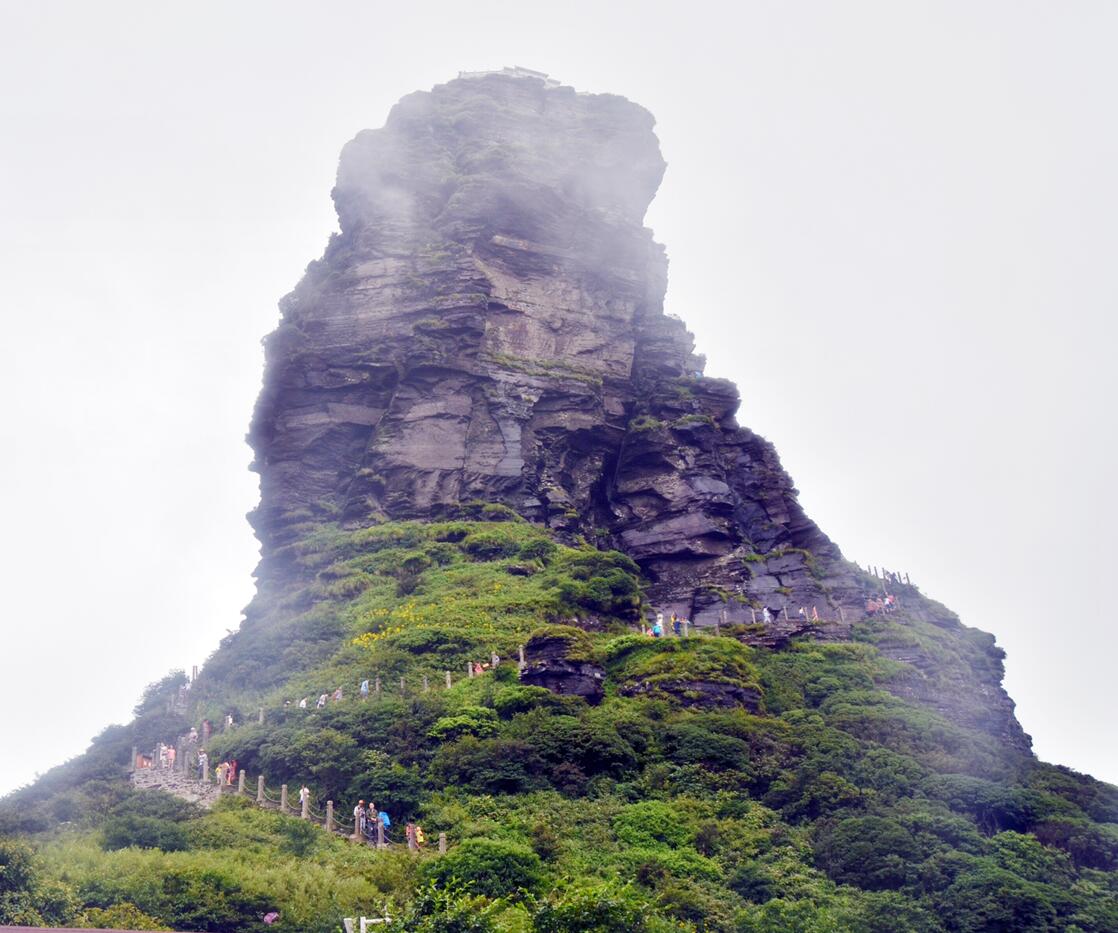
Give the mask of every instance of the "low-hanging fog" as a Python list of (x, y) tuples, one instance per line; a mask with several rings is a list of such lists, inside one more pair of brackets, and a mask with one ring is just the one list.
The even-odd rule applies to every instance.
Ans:
[(5, 4), (0, 9), (0, 305), (4, 336), (0, 567), (4, 598), (0, 691), (6, 723), (0, 794), (75, 754), (107, 723), (126, 720), (145, 683), (205, 660), (250, 598), (257, 547), (244, 517), (257, 498), (244, 435), (261, 378), (260, 338), (276, 324), (276, 305), (336, 227), (329, 194), (341, 146), (361, 128), (379, 126), (397, 98), (471, 70), (518, 64), (546, 71), (581, 90), (623, 94), (653, 111), (669, 169), (647, 219), (672, 257), (667, 309), (688, 321), (712, 374), (735, 379), (744, 394), (740, 420), (774, 440), (809, 512), (853, 560), (900, 570), (1007, 649), (1007, 685), (1040, 756), (1118, 782), (1118, 748), (1110, 718), (1115, 637), (1109, 584), (1117, 510), (1114, 346), (1117, 299), (1117, 5), (1105, 2), (940, 2), (545, 3), (205, 2), (184, 6), (133, 2)]

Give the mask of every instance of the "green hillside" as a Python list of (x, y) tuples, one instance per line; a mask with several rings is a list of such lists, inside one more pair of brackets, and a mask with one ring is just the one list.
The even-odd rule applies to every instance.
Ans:
[[(291, 573), (209, 660), (184, 709), (172, 705), (184, 677), (176, 672), (146, 691), (132, 724), (107, 729), (85, 754), (3, 801), (0, 811), (0, 922), (105, 925), (140, 929), (334, 931), (343, 917), (387, 911), (398, 931), (975, 931), (1118, 931), (1118, 788), (1036, 760), (911, 698), (946, 690), (967, 698), (1002, 669), (1000, 653), (982, 632), (925, 623), (905, 611), (855, 625), (852, 641), (797, 640), (779, 650), (750, 647), (748, 626), (656, 640), (637, 633), (643, 607), (639, 568), (622, 554), (562, 543), (500, 506), (477, 507), (462, 521), (385, 523), (356, 531), (308, 523), (284, 551)], [(447, 833), (449, 853), (363, 847), (233, 795), (206, 812), (159, 792), (134, 790), (124, 778), (132, 747), (172, 741), (205, 718), (220, 724), (228, 713), (238, 725), (209, 742), (210, 761), (235, 758), (254, 780), (310, 786), (316, 810), (330, 798), (345, 815), (359, 798), (376, 801), (398, 827), (417, 820), (430, 840)], [(519, 682), (517, 649), (546, 643), (569, 663), (602, 671), (602, 696), (591, 701)], [(885, 643), (917, 646), (936, 668), (921, 671), (878, 650)], [(474, 678), (465, 668), (496, 653), (502, 663)], [(359, 681), (380, 677), (381, 696), (357, 697)], [(345, 698), (316, 711), (314, 699), (341, 686)], [(917, 680), (928, 690), (899, 690)]]

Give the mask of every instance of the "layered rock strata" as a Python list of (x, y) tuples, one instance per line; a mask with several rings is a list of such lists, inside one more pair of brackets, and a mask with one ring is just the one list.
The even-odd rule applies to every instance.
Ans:
[(704, 624), (747, 619), (749, 608), (845, 604), (853, 615), (860, 610), (859, 586), (832, 543), (804, 513), (771, 445), (735, 421), (740, 398), (732, 383), (703, 376), (703, 362), (682, 322), (663, 313), (667, 258), (641, 221), (665, 168), (648, 111), (618, 96), (585, 94), (528, 76), (491, 74), (460, 79), (400, 101), (381, 130), (361, 132), (343, 151), (334, 196), (341, 229), (282, 306), (282, 323), (266, 341), (267, 374), (251, 432), (263, 498), (252, 519), (263, 545), (262, 580), (273, 570), (273, 554), (302, 522), (336, 516), (357, 524), (385, 518), (431, 517), (472, 498), (505, 503), (532, 521), (630, 553), (650, 578), (655, 604)]

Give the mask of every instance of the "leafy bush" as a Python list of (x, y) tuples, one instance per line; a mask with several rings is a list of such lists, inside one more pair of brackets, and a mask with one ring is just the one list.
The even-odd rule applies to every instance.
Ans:
[(441, 886), (457, 882), (466, 885), (469, 890), (490, 897), (501, 897), (536, 891), (543, 882), (543, 868), (539, 856), (526, 845), (488, 838), (474, 838), (467, 840), (440, 859), (428, 863), (424, 868), (424, 876)]
[(905, 885), (911, 865), (919, 861), (920, 851), (912, 834), (896, 821), (876, 816), (846, 818), (822, 832), (815, 846), (817, 863), (836, 881), (872, 890), (895, 889)]
[(134, 846), (142, 848), (153, 848), (168, 852), (183, 851), (189, 847), (188, 837), (184, 829), (177, 823), (165, 820), (139, 816), (126, 815), (114, 817), (107, 822), (103, 830), (102, 846), (108, 851)]

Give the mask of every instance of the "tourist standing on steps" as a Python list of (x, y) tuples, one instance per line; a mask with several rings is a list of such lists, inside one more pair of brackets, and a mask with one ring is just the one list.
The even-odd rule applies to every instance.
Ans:
[(767, 625), (773, 623), (773, 618), (771, 613), (768, 607), (763, 607), (762, 614), (762, 618), (763, 622)]
[(680, 637), (682, 625), (681, 621), (677, 615), (673, 612), (671, 619), (673, 633), (676, 637)]
[(304, 697), (299, 701), (298, 706), (299, 709), (307, 709), (308, 702), (308, 698)]
[(340, 685), (336, 690), (333, 695), (333, 699), (335, 702), (343, 700), (343, 691)]
[(367, 812), (364, 800), (360, 800), (358, 804), (354, 809), (354, 816), (355, 826), (358, 832), (363, 836), (366, 834)]
[(169, 747), (167, 752), (168, 764), (170, 770), (174, 770), (177, 752), (174, 746)]
[(304, 808), (309, 808), (309, 803), (310, 793), (309, 788), (305, 785), (303, 785), (299, 793), (300, 806), (302, 810)]
[(316, 706), (317, 709), (322, 709), (326, 706), (328, 699), (328, 694), (323, 692), (318, 699)]
[(200, 771), (199, 776), (199, 780), (206, 780), (208, 775), (208, 756), (205, 750), (203, 749), (199, 751), (198, 762)]

